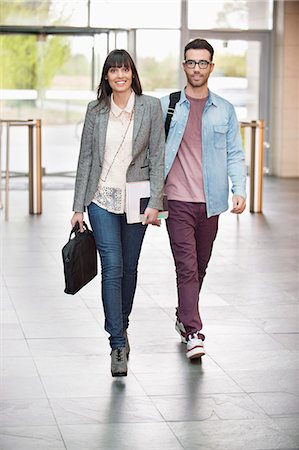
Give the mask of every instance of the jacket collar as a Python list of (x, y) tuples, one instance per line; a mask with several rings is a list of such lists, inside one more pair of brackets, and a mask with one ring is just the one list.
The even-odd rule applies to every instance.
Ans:
[(116, 105), (115, 101), (114, 103), (113, 93), (112, 92), (111, 99), (111, 105), (110, 107), (111, 111), (115, 117), (119, 117), (122, 112), (125, 112), (131, 114), (132, 110), (134, 106), (135, 100), (135, 93), (136, 92), (132, 91), (127, 104), (125, 108), (123, 108), (123, 109)]
[[(208, 89), (208, 96), (207, 105), (210, 106), (213, 104), (213, 105), (217, 107), (218, 105), (218, 96)], [(186, 98), (185, 89), (185, 87), (181, 92), (181, 96), (179, 102), (179, 104), (181, 104), (185, 102), (188, 102), (188, 99)]]

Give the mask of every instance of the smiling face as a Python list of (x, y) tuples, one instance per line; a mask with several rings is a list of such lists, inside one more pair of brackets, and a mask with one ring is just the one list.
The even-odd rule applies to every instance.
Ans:
[[(202, 69), (197, 65), (192, 69), (188, 68), (186, 64), (183, 63), (183, 68), (186, 75), (187, 80), (187, 84), (192, 88), (207, 88), (208, 79), (214, 68), (214, 63), (209, 64), (207, 68)], [(211, 56), (209, 51), (205, 49), (187, 49), (185, 60), (193, 60), (198, 61), (202, 60), (211, 61)]]
[(129, 67), (122, 66), (120, 67), (110, 67), (106, 75), (108, 83), (112, 90), (112, 92), (118, 93), (122, 93), (126, 92), (131, 89), (131, 88), (133, 77), (132, 69)]
[(110, 99), (112, 92), (115, 96), (122, 97), (121, 104), (126, 104), (125, 100), (128, 100), (132, 90), (138, 95), (142, 95), (142, 88), (135, 64), (129, 53), (123, 49), (115, 49), (108, 54), (103, 66), (100, 83), (97, 92), (97, 98), (109, 111), (110, 107)]

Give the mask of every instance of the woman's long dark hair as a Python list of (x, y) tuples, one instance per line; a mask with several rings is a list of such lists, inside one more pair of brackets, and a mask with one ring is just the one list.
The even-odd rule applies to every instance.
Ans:
[(132, 80), (132, 88), (136, 95), (142, 95), (142, 89), (140, 81), (136, 67), (132, 58), (129, 53), (125, 50), (121, 49), (117, 49), (110, 52), (105, 60), (104, 65), (102, 71), (100, 83), (97, 90), (97, 98), (99, 102), (103, 102), (107, 109), (110, 109), (110, 99), (112, 90), (107, 79), (106, 79), (108, 72), (111, 67), (117, 67), (119, 68), (124, 67), (132, 70), (133, 79)]

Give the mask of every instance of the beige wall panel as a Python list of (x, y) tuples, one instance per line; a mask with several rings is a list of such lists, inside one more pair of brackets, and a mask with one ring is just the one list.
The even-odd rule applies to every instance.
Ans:
[(283, 104), (283, 108), (285, 111), (285, 108), (290, 108), (299, 107), (298, 88), (298, 80), (295, 78), (291, 78), (287, 76), (286, 76), (284, 80), (283, 92), (283, 100), (282, 98)]
[(289, 45), (293, 46), (294, 45), (299, 46), (299, 34), (298, 30), (299, 24), (299, 14), (287, 14), (285, 17), (285, 37), (284, 41), (285, 45)]
[[(286, 46), (285, 48), (284, 61), (284, 72), (290, 77), (299, 77), (299, 55), (299, 46)], [(299, 28), (299, 23), (298, 26)]]
[(299, 16), (299, 1), (295, 0), (296, 1), (292, 0), (294, 1), (286, 1), (285, 4), (285, 10), (286, 14), (298, 14)]

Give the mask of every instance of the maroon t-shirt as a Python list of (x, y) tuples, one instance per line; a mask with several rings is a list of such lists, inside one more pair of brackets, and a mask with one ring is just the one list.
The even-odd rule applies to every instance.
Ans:
[(190, 202), (206, 202), (205, 198), (203, 185), (202, 164), (202, 115), (208, 97), (201, 99), (192, 98), (186, 95), (190, 103), (190, 107), (189, 116), (181, 143), (176, 157), (166, 180), (165, 191), (169, 200), (176, 200)]

